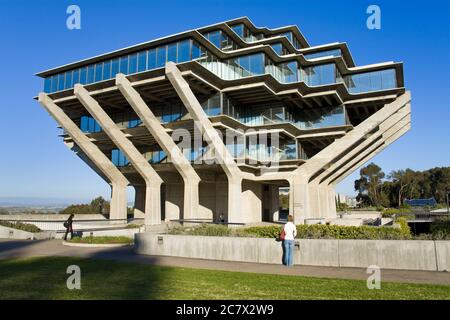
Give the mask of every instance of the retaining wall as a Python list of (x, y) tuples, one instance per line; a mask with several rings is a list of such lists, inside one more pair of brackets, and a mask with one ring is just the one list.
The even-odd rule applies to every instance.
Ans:
[[(450, 241), (388, 240), (351, 240), (315, 239), (301, 239), (296, 241), (294, 257), (294, 264), (299, 265), (344, 267), (355, 267), (366, 268), (371, 265), (375, 265), (381, 268), (394, 269), (440, 271), (450, 270)], [(280, 264), (282, 257), (282, 244), (274, 239), (254, 238), (220, 237), (189, 236), (148, 233), (136, 233), (135, 238), (135, 250), (137, 254), (170, 256), (217, 260)]]

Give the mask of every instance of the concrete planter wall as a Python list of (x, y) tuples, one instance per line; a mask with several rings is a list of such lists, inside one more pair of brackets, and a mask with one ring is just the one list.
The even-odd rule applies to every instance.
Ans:
[[(302, 239), (296, 241), (294, 263), (300, 265), (346, 267), (359, 267), (366, 268), (370, 265), (376, 265), (381, 268), (392, 269), (441, 271), (450, 270), (450, 241), (408, 241), (386, 240), (342, 240), (324, 239), (322, 240)], [(217, 260), (280, 264), (282, 257), (282, 244), (273, 239), (253, 238), (213, 237), (173, 235), (146, 233), (136, 233), (135, 238), (135, 250), (137, 254), (170, 256)]]
[(33, 240), (40, 240), (51, 239), (55, 237), (55, 232), (45, 232), (33, 233), (20, 230), (3, 226), (0, 226), (0, 239), (4, 239)]

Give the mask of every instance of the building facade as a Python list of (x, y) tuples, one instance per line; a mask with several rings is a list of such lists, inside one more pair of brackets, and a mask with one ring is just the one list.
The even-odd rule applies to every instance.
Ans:
[(63, 142), (104, 179), (112, 188), (110, 218), (125, 219), (127, 210), (127, 186), (135, 189), (135, 213), (145, 216), (146, 225), (156, 225), (169, 220), (189, 220), (214, 221), (222, 216), (230, 223), (250, 223), (264, 221), (277, 221), (280, 217), (280, 189), (289, 191), (289, 211), (298, 225), (308, 219), (333, 219), (336, 215), (334, 186), (410, 129), (410, 95), (404, 86), (402, 63), (389, 62), (357, 67), (345, 42), (311, 47), (296, 26), (274, 29), (258, 28), (248, 18), (243, 17), (133, 46), (38, 73), (44, 80), (44, 89), (37, 99), (63, 130)]

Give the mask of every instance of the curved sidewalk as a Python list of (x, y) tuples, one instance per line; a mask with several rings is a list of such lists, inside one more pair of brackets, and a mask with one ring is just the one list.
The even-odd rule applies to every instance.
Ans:
[[(60, 240), (31, 241), (27, 240), (8, 240), (0, 239), (0, 259), (53, 256), (74, 257), (132, 262), (163, 266), (203, 269), (268, 274), (314, 277), (321, 278), (367, 280), (368, 276), (366, 269), (358, 268), (347, 268), (304, 266), (296, 266), (288, 268), (281, 265), (248, 263), (238, 262), (206, 260), (173, 257), (136, 255), (131, 247), (113, 248), (85, 248), (64, 246)], [(382, 282), (395, 282), (427, 284), (450, 285), (450, 273), (445, 272), (396, 270), (381, 269)]]

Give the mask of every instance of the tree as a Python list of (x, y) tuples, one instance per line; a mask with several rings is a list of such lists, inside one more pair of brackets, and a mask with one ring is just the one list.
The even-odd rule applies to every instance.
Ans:
[(384, 174), (380, 167), (372, 163), (361, 170), (361, 178), (355, 181), (355, 190), (359, 192), (358, 197), (358, 201), (362, 201), (363, 205), (401, 206), (405, 198), (414, 199), (421, 198), (426, 199), (434, 197), (438, 203), (444, 204), (446, 200), (446, 191), (450, 191), (450, 167), (435, 168), (424, 171), (414, 171), (410, 169), (392, 171), (386, 180), (384, 180)]
[(402, 206), (403, 200), (403, 196), (404, 194), (407, 190), (407, 188), (412, 188), (414, 183), (415, 183), (415, 177), (416, 173), (412, 170), (411, 169), (408, 169), (404, 170), (397, 170), (392, 171), (389, 177), (396, 186), (398, 197), (398, 207)]
[(358, 193), (357, 199), (363, 203), (367, 205), (372, 205), (379, 206), (384, 205), (387, 199), (386, 196), (382, 196), (382, 183), (385, 176), (384, 172), (382, 171), (380, 167), (373, 163), (372, 163), (365, 167), (360, 170), (360, 179), (355, 181), (355, 189)]

